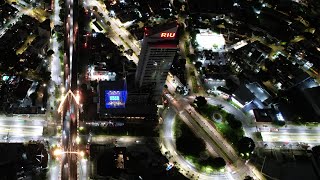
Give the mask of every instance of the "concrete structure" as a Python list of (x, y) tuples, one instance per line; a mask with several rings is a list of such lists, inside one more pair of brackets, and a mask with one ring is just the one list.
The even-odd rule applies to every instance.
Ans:
[(152, 92), (154, 101), (157, 102), (160, 100), (160, 96), (170, 68), (173, 60), (177, 54), (178, 46), (177, 31), (178, 27), (176, 23), (171, 23), (165, 26), (150, 28), (145, 28), (145, 32), (139, 61), (136, 73), (135, 80), (137, 88), (141, 89), (146, 88), (152, 88), (147, 91)]

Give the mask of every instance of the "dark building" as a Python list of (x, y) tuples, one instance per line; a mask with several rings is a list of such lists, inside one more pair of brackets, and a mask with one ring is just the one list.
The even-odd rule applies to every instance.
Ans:
[(290, 121), (316, 122), (319, 122), (320, 116), (320, 86), (316, 87), (310, 88), (307, 88), (302, 90), (297, 88), (293, 88), (285, 92), (285, 99), (282, 99), (279, 103), (279, 109), (283, 114), (285, 118), (286, 119)]
[(27, 144), (19, 143), (0, 143), (0, 154), (1, 152), (0, 161), (0, 180), (23, 179), (32, 179), (35, 168), (46, 168), (48, 161), (48, 154), (44, 144), (36, 142), (31, 142)]
[(202, 14), (208, 13), (212, 13), (216, 14), (227, 13), (233, 10), (233, 1), (231, 0), (189, 0), (188, 3), (191, 13), (204, 13)]

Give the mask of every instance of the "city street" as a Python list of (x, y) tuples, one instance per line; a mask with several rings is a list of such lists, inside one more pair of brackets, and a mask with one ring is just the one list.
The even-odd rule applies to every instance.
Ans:
[[(175, 110), (189, 127), (196, 133), (202, 132), (205, 135), (201, 135), (201, 136), (207, 144), (211, 145), (212, 149), (214, 149), (220, 157), (223, 157), (229, 164), (231, 171), (236, 172), (232, 174), (235, 179), (243, 178), (248, 175), (257, 179), (264, 179), (264, 177), (258, 172), (254, 166), (250, 165), (250, 163), (246, 163), (238, 157), (235, 151), (231, 146), (217, 131), (209, 122), (191, 107), (189, 103), (185, 99), (181, 98), (171, 98), (168, 96), (166, 96), (168, 101), (173, 105)], [(187, 111), (187, 109), (190, 113), (190, 116)], [(207, 139), (206, 136), (210, 136)]]
[(46, 126), (45, 117), (42, 115), (31, 115), (33, 116), (27, 115), (16, 115), (12, 117), (9, 117), (4, 115), (0, 115), (0, 131), (1, 141), (8, 140), (12, 142), (20, 142), (21, 140), (28, 139), (28, 140), (32, 139), (36, 139), (42, 136), (43, 132), (43, 127)]
[[(109, 17), (109, 12), (105, 7), (105, 5), (102, 5), (99, 1), (95, 0), (91, 1), (86, 0), (84, 4), (84, 6), (85, 6), (89, 9), (94, 6), (96, 6), (98, 10), (98, 12), (103, 14), (104, 21), (105, 23), (101, 23), (104, 27), (102, 28), (106, 29), (110, 29), (111, 32), (108, 34), (112, 35), (107, 37), (118, 46), (123, 45), (125, 50), (130, 49), (132, 49), (134, 53), (132, 54), (134, 55), (130, 56), (126, 54), (124, 54), (128, 59), (132, 59), (137, 65), (139, 59), (138, 56), (140, 53), (140, 46), (138, 41), (134, 40), (134, 38), (129, 38), (130, 34), (123, 26), (121, 22), (117, 19), (116, 19)], [(108, 28), (105, 24), (106, 22), (110, 22), (110, 27), (112, 28)], [(95, 14), (98, 18), (100, 15)], [(102, 20), (100, 19), (96, 19), (100, 21)]]
[(0, 38), (5, 34), (8, 29), (10, 29), (10, 27), (18, 22), (24, 13), (25, 12), (19, 11), (16, 15), (16, 16), (11, 19), (10, 20), (10, 21), (3, 26), (0, 30)]

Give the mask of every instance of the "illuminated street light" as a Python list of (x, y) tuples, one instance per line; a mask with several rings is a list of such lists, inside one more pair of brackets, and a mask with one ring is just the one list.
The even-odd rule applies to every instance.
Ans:
[(55, 149), (53, 153), (54, 156), (58, 156), (62, 154), (63, 153), (61, 149)]
[(82, 151), (80, 151), (79, 154), (81, 157), (84, 157), (85, 153)]
[(63, 94), (65, 91), (65, 87), (61, 86), (61, 87), (60, 89)]
[(79, 155), (82, 159), (85, 155), (84, 151), (76, 152), (78, 151), (63, 151), (59, 148), (58, 148), (53, 151), (53, 155), (57, 157), (58, 156), (62, 155), (63, 154), (76, 154)]
[(65, 95), (61, 97), (61, 101), (59, 106), (58, 109), (59, 114), (62, 110), (63, 106), (63, 105), (68, 96), (71, 95), (75, 100), (77, 104), (78, 105), (79, 105), (80, 95), (79, 97), (75, 96), (73, 92), (70, 90), (65, 94)]
[(79, 136), (77, 136), (76, 139), (76, 143), (79, 144), (80, 140), (81, 140)]

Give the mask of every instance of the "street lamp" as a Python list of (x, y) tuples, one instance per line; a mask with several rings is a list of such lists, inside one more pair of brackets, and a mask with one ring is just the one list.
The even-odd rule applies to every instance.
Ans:
[(76, 143), (79, 144), (81, 139), (80, 138), (78, 135), (76, 138)]
[(54, 156), (57, 157), (61, 156), (63, 154), (74, 154), (81, 155), (79, 156), (83, 159), (85, 155), (85, 152), (83, 151), (62, 151), (62, 149), (58, 148), (54, 150), (53, 153)]
[(64, 93), (65, 91), (65, 87), (61, 86), (60, 91), (61, 89), (61, 93)]

